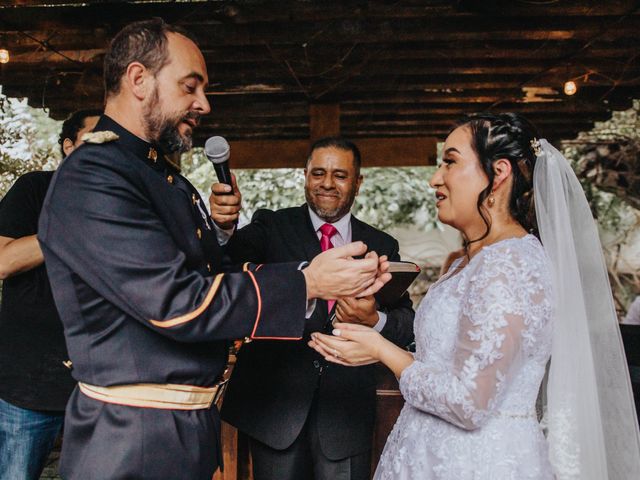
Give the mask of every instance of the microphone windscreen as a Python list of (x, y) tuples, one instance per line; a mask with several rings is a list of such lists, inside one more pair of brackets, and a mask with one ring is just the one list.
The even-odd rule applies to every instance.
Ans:
[(209, 160), (216, 164), (224, 163), (229, 159), (230, 153), (230, 147), (227, 141), (223, 137), (219, 136), (214, 136), (209, 138), (206, 142), (204, 147), (205, 153)]

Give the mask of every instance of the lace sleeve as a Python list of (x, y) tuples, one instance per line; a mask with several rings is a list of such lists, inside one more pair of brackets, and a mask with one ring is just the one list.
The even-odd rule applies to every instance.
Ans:
[(522, 363), (525, 353), (535, 340), (527, 325), (529, 313), (536, 303), (545, 302), (544, 290), (524, 255), (507, 250), (500, 252), (494, 251), (479, 258), (465, 268), (473, 268), (459, 287), (463, 289), (458, 334), (452, 363), (448, 365), (437, 365), (416, 361), (401, 374), (400, 387), (405, 400), (414, 407), (438, 416), (462, 428), (473, 429), (480, 427), (499, 402), (501, 394), (512, 375)]

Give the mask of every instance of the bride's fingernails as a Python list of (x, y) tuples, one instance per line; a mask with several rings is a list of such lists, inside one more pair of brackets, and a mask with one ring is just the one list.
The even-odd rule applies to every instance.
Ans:
[(339, 329), (333, 329), (332, 333), (333, 333), (334, 336), (340, 336), (341, 334), (341, 330)]

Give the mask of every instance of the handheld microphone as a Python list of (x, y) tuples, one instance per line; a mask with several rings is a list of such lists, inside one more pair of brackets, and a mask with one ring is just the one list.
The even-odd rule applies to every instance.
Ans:
[(229, 167), (230, 147), (227, 141), (222, 136), (213, 136), (206, 141), (204, 149), (206, 155), (213, 165), (219, 182), (232, 186), (232, 179)]

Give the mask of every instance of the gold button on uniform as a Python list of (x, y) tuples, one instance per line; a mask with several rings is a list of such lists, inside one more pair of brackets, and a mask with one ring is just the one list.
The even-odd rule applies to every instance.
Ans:
[(197, 194), (192, 194), (192, 199), (193, 205), (197, 205), (198, 203), (198, 199), (196, 195)]
[(209, 263), (207, 263), (207, 269), (210, 273), (212, 271), (211, 264)]
[(173, 184), (174, 179), (172, 175), (168, 175), (167, 178), (168, 183)]
[(199, 228), (196, 230), (196, 234), (199, 240), (200, 239), (202, 238), (202, 232), (200, 228)]
[(152, 160), (155, 163), (157, 160), (157, 152), (154, 148), (150, 148), (148, 154), (148, 159)]

